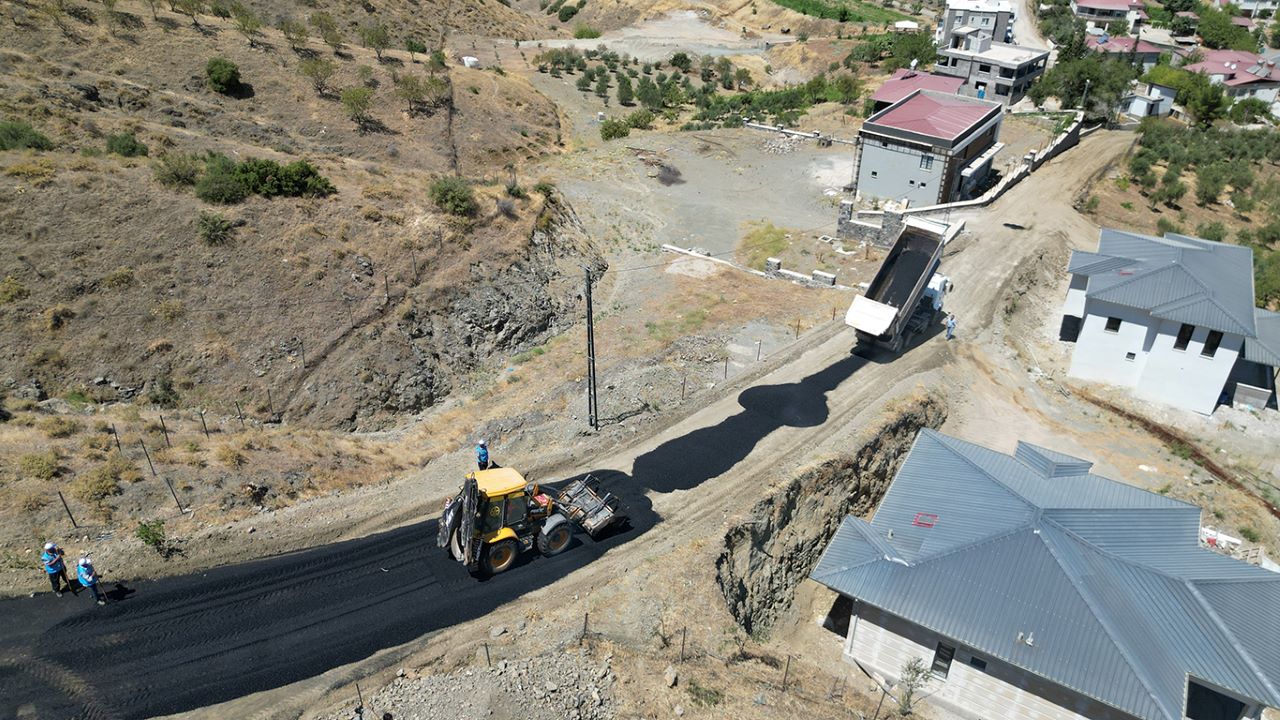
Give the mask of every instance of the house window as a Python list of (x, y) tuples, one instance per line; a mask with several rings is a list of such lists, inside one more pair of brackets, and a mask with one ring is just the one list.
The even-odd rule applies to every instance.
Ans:
[(983, 17), (982, 20), (981, 24), (984, 26), (989, 26), (991, 18), (989, 17)]
[(870, 177), (874, 179), (874, 178), (878, 178), (878, 171), (872, 170), (870, 173)]
[(922, 169), (931, 170), (934, 160), (933, 156), (929, 155), (922, 155), (920, 159), (919, 167)]
[(948, 674), (955, 652), (955, 648), (940, 642), (937, 646), (931, 668), (933, 674), (940, 678), (946, 678)]
[(926, 183), (922, 182), (918, 184), (920, 188), (924, 188), (926, 187)]
[(1219, 346), (1223, 338), (1223, 333), (1215, 330), (1209, 332), (1202, 350), (1201, 355), (1205, 357), (1214, 357)]
[(979, 72), (989, 74), (991, 71), (992, 66), (989, 64), (979, 64)]
[(996, 89), (996, 94), (998, 95), (1005, 96), (1009, 95), (1010, 90), (1009, 86), (997, 84)]
[(1119, 331), (1122, 322), (1120, 318), (1112, 317), (1108, 317), (1106, 323), (1105, 328), (1105, 332), (1116, 333)]
[(973, 667), (979, 670), (985, 670), (987, 666), (987, 662), (981, 658), (975, 657), (970, 657), (969, 664)]
[(907, 184), (911, 187), (915, 187), (916, 184), (914, 179), (909, 179)]
[(1186, 351), (1195, 329), (1194, 325), (1183, 323), (1181, 325), (1173, 346), (1175, 350)]
[(1136, 358), (1136, 353), (1132, 352), (1128, 352), (1125, 357), (1126, 361), (1133, 362)]

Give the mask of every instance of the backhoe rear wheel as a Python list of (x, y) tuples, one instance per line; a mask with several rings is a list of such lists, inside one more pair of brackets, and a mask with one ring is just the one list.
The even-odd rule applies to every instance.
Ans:
[(568, 548), (572, 535), (571, 527), (564, 523), (556, 525), (546, 532), (539, 532), (536, 541), (539, 552), (544, 556), (555, 556)]
[(485, 569), (489, 574), (497, 574), (505, 571), (513, 565), (518, 553), (517, 543), (513, 540), (507, 539), (492, 544), (487, 547), (484, 563)]

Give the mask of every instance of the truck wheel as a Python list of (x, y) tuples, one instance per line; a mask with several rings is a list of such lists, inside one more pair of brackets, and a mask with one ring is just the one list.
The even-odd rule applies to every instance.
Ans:
[(540, 553), (545, 556), (553, 556), (562, 552), (568, 548), (572, 534), (570, 527), (566, 524), (558, 524), (547, 532), (539, 532), (537, 539), (537, 546)]
[(484, 564), (487, 571), (491, 574), (498, 574), (510, 568), (514, 563), (517, 556), (517, 546), (514, 540), (503, 540), (488, 546)]

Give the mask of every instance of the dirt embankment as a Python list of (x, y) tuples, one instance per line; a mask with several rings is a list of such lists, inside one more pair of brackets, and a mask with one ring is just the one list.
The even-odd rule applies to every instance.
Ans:
[(807, 577), (842, 520), (850, 514), (864, 515), (876, 507), (921, 428), (939, 428), (946, 419), (947, 407), (944, 398), (930, 394), (913, 399), (901, 406), (883, 422), (863, 436), (867, 439), (847, 454), (830, 460), (800, 475), (757, 503), (748, 514), (753, 519), (732, 527), (725, 536), (724, 548), (717, 561), (717, 580), (731, 613), (748, 633), (759, 634), (767, 629), (791, 603), (796, 586)]

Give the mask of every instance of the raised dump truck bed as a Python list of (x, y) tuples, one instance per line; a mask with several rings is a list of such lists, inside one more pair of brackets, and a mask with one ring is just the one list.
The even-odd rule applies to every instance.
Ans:
[(901, 350), (909, 336), (926, 328), (941, 311), (943, 296), (948, 286), (947, 278), (934, 275), (939, 265), (946, 236), (946, 226), (908, 219), (864, 294), (855, 298), (846, 316), (846, 323), (856, 330), (860, 342), (877, 345), (897, 352)]

